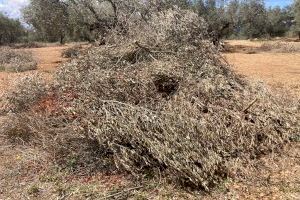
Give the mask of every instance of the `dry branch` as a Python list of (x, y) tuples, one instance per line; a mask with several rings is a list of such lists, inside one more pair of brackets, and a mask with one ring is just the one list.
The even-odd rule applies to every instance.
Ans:
[(245, 113), (258, 101), (258, 98), (254, 99), (245, 109), (243, 109), (244, 114)]

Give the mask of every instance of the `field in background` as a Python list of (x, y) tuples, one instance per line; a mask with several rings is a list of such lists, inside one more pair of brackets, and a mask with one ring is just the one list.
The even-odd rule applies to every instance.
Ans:
[[(93, 199), (94, 193), (104, 192), (112, 189), (112, 191), (130, 184), (126, 177), (116, 175), (108, 177), (102, 174), (98, 174), (90, 177), (82, 176), (77, 176), (61, 173), (55, 173), (52, 165), (44, 158), (44, 153), (29, 147), (15, 147), (7, 145), (2, 145), (0, 140), (0, 199), (10, 196), (14, 199), (24, 199), (29, 196), (33, 199), (51, 199), (58, 195), (63, 199)], [(229, 199), (300, 199), (300, 184), (299, 180), (300, 168), (299, 157), (300, 159), (300, 148), (299, 144), (291, 144), (286, 147), (284, 155), (280, 156), (276, 155), (269, 155), (260, 159), (253, 164), (253, 168), (244, 180), (229, 181), (205, 199), (224, 199), (225, 197)], [(224, 53), (224, 55), (233, 66), (238, 73), (245, 75), (248, 79), (261, 80), (274, 87), (282, 87), (290, 89), (296, 94), (300, 96), (300, 52), (296, 53), (280, 53), (257, 51), (264, 42), (254, 41), (226, 41), (234, 51), (230, 53)], [(29, 49), (38, 60), (38, 70), (51, 75), (59, 64), (67, 59), (61, 57), (62, 51), (70, 46), (55, 46)], [(183, 192), (181, 195), (179, 189), (173, 188), (176, 186), (159, 186), (164, 183), (159, 183), (150, 189), (152, 196), (162, 199), (168, 199), (175, 196), (178, 199), (184, 199), (189, 198), (194, 200), (193, 195)], [(8, 89), (14, 79), (26, 75), (32, 71), (21, 73), (10, 73), (0, 72), (0, 91)], [(149, 192), (142, 189), (141, 193), (137, 192), (137, 199), (143, 199), (143, 194)]]
[[(300, 95), (300, 52), (284, 53), (270, 51), (266, 51), (260, 50), (261, 46), (267, 42), (261, 41), (235, 40), (227, 41), (226, 40), (226, 44), (231, 46), (231, 52), (224, 53), (224, 55), (228, 61), (238, 73), (242, 74), (246, 76), (251, 79), (259, 80), (263, 81), (272, 86), (277, 87), (284, 87), (291, 90), (294, 94)], [(295, 46), (297, 46), (300, 50), (300, 42), (286, 42)], [(266, 43), (276, 43), (272, 41)]]

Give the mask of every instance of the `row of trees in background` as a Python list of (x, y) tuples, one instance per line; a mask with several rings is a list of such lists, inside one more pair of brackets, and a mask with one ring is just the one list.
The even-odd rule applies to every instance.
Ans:
[[(215, 38), (242, 38), (279, 37), (284, 36), (288, 33), (295, 33), (300, 36), (300, 0), (295, 0), (294, 4), (288, 7), (282, 8), (278, 7), (266, 8), (263, 0), (149, 0), (145, 1), (137, 0), (126, 1), (114, 0), (92, 0), (88, 1), (84, 0), (30, 0), (30, 4), (23, 10), (23, 19), (33, 30), (30, 35), (34, 35), (35, 40), (54, 42), (59, 41), (62, 43), (67, 40), (76, 41), (84, 40), (93, 41), (100, 36), (104, 37), (107, 29), (115, 26), (119, 21), (119, 15), (123, 15), (120, 11), (122, 7), (128, 9), (134, 9), (142, 4), (141, 14), (146, 18), (149, 12), (144, 4), (148, 4), (149, 9), (155, 5), (156, 9), (176, 5), (183, 8), (193, 10), (206, 19), (209, 26), (209, 31)], [(19, 21), (8, 19), (0, 14), (0, 43), (16, 42), (25, 32)]]
[(295, 0), (294, 9), (294, 19), (296, 23), (295, 28), (294, 32), (295, 31), (298, 35), (299, 39), (300, 39), (300, 0)]
[(23, 10), (23, 17), (25, 21), (33, 27), (39, 39), (45, 39), (50, 42), (59, 41), (62, 43), (67, 39), (74, 41), (84, 40), (91, 41), (95, 40), (104, 29), (103, 24), (113, 20), (115, 16), (115, 9), (111, 6), (116, 5), (111, 1), (93, 0), (89, 1), (81, 0), (30, 0), (30, 4)]
[[(232, 38), (247, 38), (270, 37), (284, 36), (287, 32), (292, 31), (296, 26), (294, 12), (293, 6), (282, 8), (278, 7), (266, 8), (263, 0), (202, 0), (198, 0), (196, 4), (196, 11), (207, 20), (211, 29), (215, 31), (223, 37)], [(299, 25), (300, 27), (300, 20)]]

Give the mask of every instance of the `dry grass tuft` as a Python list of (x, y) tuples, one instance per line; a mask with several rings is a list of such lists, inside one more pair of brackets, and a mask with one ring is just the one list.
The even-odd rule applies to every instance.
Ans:
[(31, 53), (27, 52), (28, 51), (13, 50), (9, 48), (0, 48), (0, 69), (1, 71), (14, 72), (22, 72), (26, 71), (33, 70), (37, 69), (37, 63), (34, 59)]
[(32, 48), (41, 48), (46, 46), (45, 44), (38, 42), (28, 42), (24, 43), (12, 44), (9, 46), (14, 49), (22, 49), (27, 48), (25, 49)]
[(265, 42), (267, 43), (263, 43), (259, 49), (262, 51), (271, 51), (281, 53), (293, 53), (300, 52), (300, 44), (293, 42)]
[(82, 47), (80, 45), (76, 45), (78, 46), (71, 47), (67, 49), (62, 52), (62, 56), (65, 58), (74, 58), (79, 56), (82, 50)]
[(2, 97), (5, 110), (9, 111), (10, 112), (15, 112), (15, 113), (30, 109), (36, 102), (46, 94), (46, 89), (47, 87), (45, 82), (42, 76), (38, 73), (32, 73), (34, 74), (27, 75), (19, 79), (17, 82), (13, 83), (13, 86), (14, 90), (9, 91), (5, 94), (3, 98)]
[[(23, 95), (24, 90), (19, 90), (18, 101), (9, 101), (10, 111), (29, 119), (26, 125), (39, 143), (50, 151), (58, 162), (67, 163), (64, 158), (82, 166), (88, 162), (92, 165), (103, 159), (101, 170), (113, 167), (121, 171), (130, 173), (137, 177), (158, 171), (175, 182), (187, 186), (208, 190), (230, 175), (229, 163), (237, 159), (243, 160), (254, 159), (273, 151), (280, 150), (282, 144), (289, 142), (289, 136), (300, 132), (299, 103), (289, 98), (279, 97), (273, 94), (264, 86), (250, 84), (232, 71), (212, 44), (205, 38), (207, 27), (205, 22), (192, 12), (175, 8), (161, 12), (153, 12), (147, 21), (139, 19), (140, 15), (133, 15), (126, 27), (127, 33), (115, 34), (114, 29), (108, 39), (108, 45), (92, 48), (84, 56), (72, 60), (58, 70), (52, 89), (30, 95), (35, 101), (29, 100), (27, 94)], [(21, 102), (35, 102), (39, 108), (41, 96), (47, 99), (53, 99), (51, 104), (56, 109), (42, 110), (18, 109)]]

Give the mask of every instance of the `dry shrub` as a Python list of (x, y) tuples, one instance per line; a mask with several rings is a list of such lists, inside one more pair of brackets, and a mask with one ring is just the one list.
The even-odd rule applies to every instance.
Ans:
[(0, 48), (0, 64), (1, 68), (3, 71), (12, 72), (22, 72), (26, 71), (33, 70), (37, 69), (37, 63), (34, 59), (31, 53), (26, 51), (17, 50), (13, 50), (9, 48)]
[[(58, 70), (53, 86), (56, 99), (55, 108), (48, 112), (40, 111), (21, 113), (32, 120), (27, 125), (32, 131), (53, 154), (57, 160), (62, 161), (70, 156), (80, 158), (83, 153), (85, 160), (105, 160), (102, 169), (113, 164), (117, 169), (128, 172), (136, 176), (158, 169), (172, 179), (191, 186), (203, 188), (207, 190), (229, 174), (228, 163), (236, 159), (254, 159), (269, 152), (277, 150), (288, 140), (289, 136), (300, 132), (299, 102), (295, 102), (291, 99), (275, 96), (263, 86), (250, 84), (232, 71), (211, 43), (204, 38), (207, 25), (197, 15), (189, 11), (183, 11), (175, 8), (161, 12), (153, 13), (150, 19), (146, 22), (137, 15), (128, 24), (125, 36), (112, 31), (109, 40), (112, 44), (91, 48), (85, 56), (72, 60)], [(92, 141), (92, 151), (97, 153), (88, 153), (88, 141)]]
[(32, 73), (34, 74), (27, 75), (21, 78), (13, 84), (12, 88), (14, 88), (14, 89), (5, 93), (3, 98), (1, 98), (5, 100), (2, 102), (6, 111), (17, 113), (26, 110), (27, 110), (33, 106), (37, 101), (45, 95), (47, 91), (47, 87), (43, 77), (38, 73)]
[(45, 44), (40, 43), (36, 42), (28, 42), (24, 43), (14, 44), (10, 45), (10, 47), (16, 49), (31, 48), (40, 48), (45, 47)]
[(204, 38), (207, 34), (207, 25), (204, 20), (194, 13), (189, 11), (182, 10), (176, 9), (171, 12), (158, 12), (150, 17), (152, 19), (145, 22), (138, 14), (134, 15), (130, 15), (129, 19), (126, 18), (126, 23), (122, 24), (122, 28), (126, 30), (126, 34), (120, 34), (120, 30), (117, 28), (110, 32), (106, 39), (108, 44), (110, 43), (115, 44), (121, 44), (123, 43), (128, 44), (128, 41), (133, 41), (136, 39), (141, 43), (145, 45), (154, 47), (163, 44), (165, 49), (179, 50), (179, 48), (185, 48), (185, 44), (189, 46), (191, 42), (195, 46), (203, 41)]
[(74, 58), (79, 56), (82, 50), (82, 47), (80, 45), (76, 45), (76, 46), (71, 47), (67, 49), (62, 52), (62, 56), (65, 58)]
[(22, 115), (18, 115), (10, 114), (6, 117), (5, 118), (1, 118), (0, 123), (0, 127), (1, 127), (0, 131), (0, 135), (5, 135), (8, 140), (15, 143), (21, 143), (30, 142), (33, 137), (32, 131), (31, 130), (28, 126), (28, 118), (26, 117), (22, 117)]
[(267, 43), (263, 43), (259, 49), (262, 51), (271, 51), (281, 53), (291, 53), (300, 52), (300, 45), (298, 43), (286, 42), (265, 42)]
[(0, 72), (5, 71), (5, 69), (4, 65), (0, 65)]

